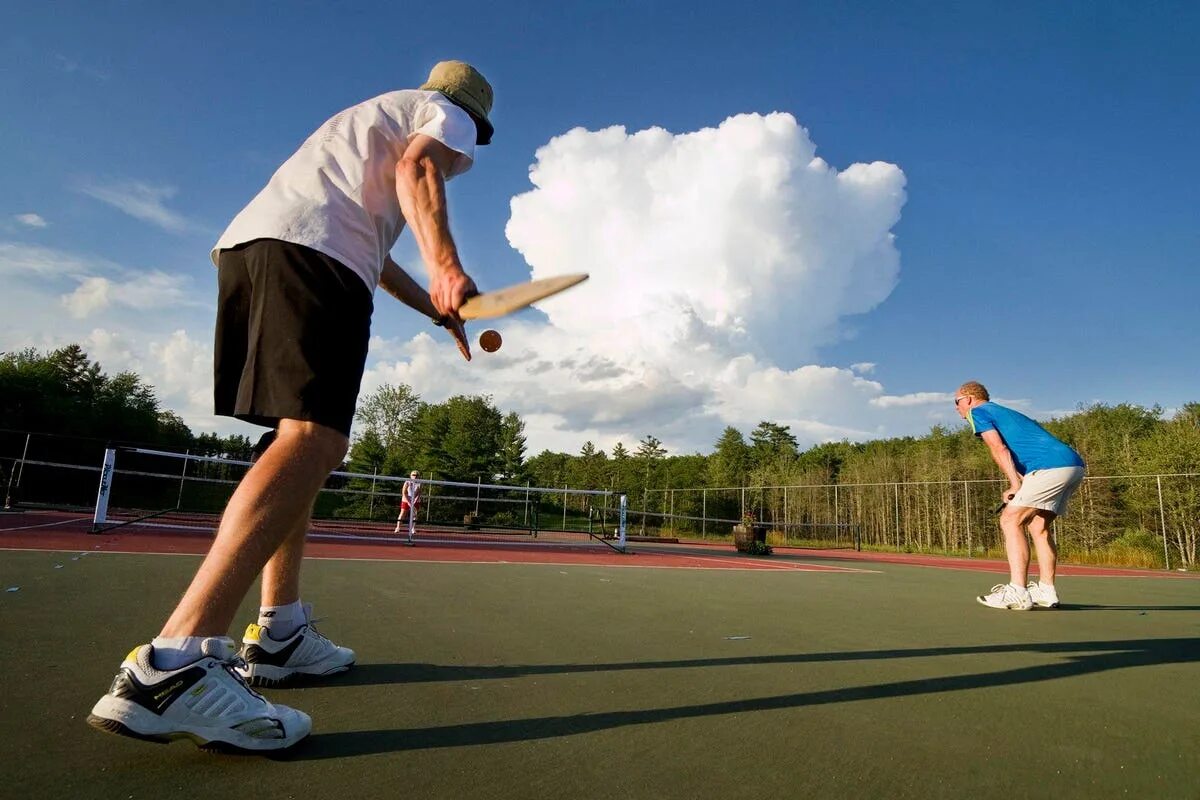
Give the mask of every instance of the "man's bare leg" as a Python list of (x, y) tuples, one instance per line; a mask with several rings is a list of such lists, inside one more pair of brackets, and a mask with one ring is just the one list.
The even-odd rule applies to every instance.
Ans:
[(1005, 537), (1006, 553), (1010, 570), (1010, 582), (1015, 586), (1026, 587), (1030, 552), (1024, 529), (1038, 509), (1008, 505), (1001, 514), (1000, 525)]
[[(225, 636), (239, 607), (257, 575), (287, 541), (295, 538), (299, 529), (306, 528), (313, 501), (329, 472), (340, 464), (348, 445), (347, 438), (337, 430), (314, 423), (295, 420), (280, 420), (278, 438), (248, 472), (229, 501), (214, 542), (200, 568), (160, 635), (164, 637)], [(296, 547), (285, 548), (273, 573), (283, 581), (271, 578), (272, 591), (298, 592), (299, 558), (304, 548), (301, 540)]]
[(1057, 550), (1052, 531), (1052, 524), (1056, 515), (1051, 512), (1043, 510), (1036, 510), (1034, 517), (1030, 520), (1028, 527), (1036, 550), (1039, 572), (1039, 582), (1048, 586), (1053, 586), (1056, 572)]
[(298, 601), (300, 597), (300, 575), (307, 534), (311, 526), (311, 504), (308, 513), (294, 531), (286, 537), (264, 567), (262, 575), (261, 606), (282, 606)]

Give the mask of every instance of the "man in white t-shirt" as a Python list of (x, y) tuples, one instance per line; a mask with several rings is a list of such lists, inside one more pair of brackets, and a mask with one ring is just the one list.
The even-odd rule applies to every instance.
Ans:
[(421, 484), (419, 480), (419, 472), (415, 470), (410, 473), (410, 479), (404, 482), (402, 486), (400, 508), (394, 533), (399, 534), (407, 513), (411, 515), (410, 519), (415, 522), (421, 500)]
[[(290, 747), (311, 732), (311, 719), (303, 712), (270, 703), (246, 684), (273, 686), (299, 678), (316, 678), (348, 670), (356, 658), (351, 650), (333, 644), (312, 626), (311, 608), (300, 600), (300, 567), (313, 501), (327, 476), (344, 458), (367, 351), (375, 285), (449, 329), (465, 358), (471, 358), (458, 309), (476, 287), (461, 265), (448, 223), (444, 182), (470, 169), (476, 146), (490, 143), (493, 90), (481, 74), (465, 62), (439, 62), (421, 89), (389, 92), (346, 109), (328, 120), (279, 168), (262, 191), (235, 218), (212, 250), (219, 286), (215, 366), (215, 412), (274, 428), (275, 436), (231, 496), (208, 555), (158, 637), (127, 655), (109, 691), (94, 706), (88, 722), (103, 730), (161, 742), (186, 736), (200, 743), (256, 752)], [(405, 224), (412, 230), (429, 276), (427, 293), (387, 255)], [(240, 651), (227, 634), (241, 601), (261, 571), (262, 599), (259, 620), (247, 628)]]

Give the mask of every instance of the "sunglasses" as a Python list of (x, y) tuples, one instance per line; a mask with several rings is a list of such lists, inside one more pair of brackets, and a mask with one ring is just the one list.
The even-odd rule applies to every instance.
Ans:
[(956, 408), (961, 401), (969, 399), (969, 396), (959, 396), (954, 399), (954, 404)]

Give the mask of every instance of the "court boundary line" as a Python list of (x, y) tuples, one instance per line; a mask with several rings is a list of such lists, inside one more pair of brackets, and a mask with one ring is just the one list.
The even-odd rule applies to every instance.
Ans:
[[(717, 567), (636, 563), (611, 563), (487, 560), (364, 557), (360, 558), (340, 556), (304, 556), (305, 560), (354, 562), (452, 565), (456, 564), (479, 565), (575, 567), (582, 568), (658, 569), (678, 569), (698, 571), (731, 572), (774, 572), (839, 573), (858, 572), (870, 574), (881, 574), (876, 571), (836, 568), (825, 568), (819, 565), (807, 565), (813, 568), (805, 568)], [(87, 550), (56, 548), (34, 548), (0, 547), (0, 552), (75, 553), (93, 555), (132, 555), (169, 556), (203, 558), (205, 553), (169, 552), (101, 549)]]

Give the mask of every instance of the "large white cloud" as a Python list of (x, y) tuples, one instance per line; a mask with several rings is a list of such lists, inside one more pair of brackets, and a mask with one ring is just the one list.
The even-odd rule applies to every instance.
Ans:
[(906, 416), (926, 426), (928, 409), (884, 401), (884, 386), (850, 369), (813, 365), (819, 346), (838, 339), (846, 316), (867, 312), (888, 297), (899, 276), (899, 257), (892, 232), (905, 200), (903, 171), (888, 163), (854, 164), (839, 172), (817, 156), (809, 135), (789, 113), (735, 115), (717, 127), (678, 135), (656, 128), (630, 134), (620, 126), (598, 131), (572, 130), (539, 149), (530, 171), (533, 189), (514, 198), (506, 231), (511, 244), (526, 257), (534, 279), (567, 272), (589, 272), (589, 283), (538, 305), (546, 322), (506, 321), (499, 326), (507, 342), (498, 355), (479, 354), (470, 366), (454, 361), (448, 345), (424, 335), (407, 344), (395, 343), (367, 374), (367, 389), (386, 381), (405, 381), (432, 400), (459, 391), (486, 392), (526, 417), (534, 450), (554, 442), (575, 451), (586, 437), (604, 444), (655, 434), (675, 449), (708, 449), (727, 423), (747, 430), (765, 418), (791, 426), (801, 442), (880, 436)]

